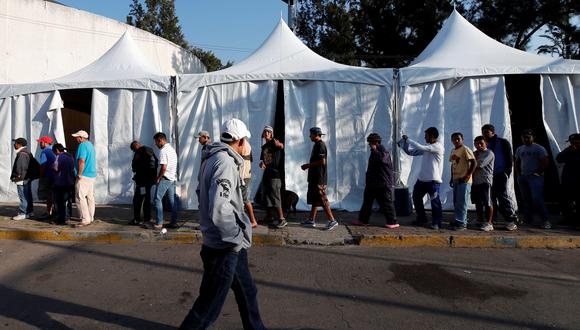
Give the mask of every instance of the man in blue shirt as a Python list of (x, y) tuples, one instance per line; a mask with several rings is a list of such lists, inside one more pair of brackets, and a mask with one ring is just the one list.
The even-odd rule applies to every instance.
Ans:
[(38, 198), (42, 201), (46, 201), (46, 214), (38, 218), (41, 220), (47, 220), (54, 216), (53, 209), (53, 199), (54, 177), (52, 169), (52, 166), (56, 157), (52, 149), (53, 139), (49, 136), (43, 136), (37, 140), (42, 151), (40, 158), (40, 176), (38, 186)]
[(79, 210), (81, 221), (77, 226), (86, 226), (91, 224), (94, 220), (95, 207), (94, 194), (94, 186), (96, 175), (96, 157), (95, 150), (91, 142), (88, 140), (89, 136), (86, 131), (80, 130), (72, 135), (77, 143), (79, 144), (77, 150), (75, 158), (75, 173), (76, 177), (75, 192), (75, 198), (77, 206)]

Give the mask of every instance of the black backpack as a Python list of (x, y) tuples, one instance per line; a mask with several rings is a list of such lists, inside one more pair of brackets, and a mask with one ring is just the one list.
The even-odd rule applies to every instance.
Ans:
[(28, 168), (26, 174), (26, 179), (30, 180), (34, 180), (39, 179), (40, 175), (40, 165), (39, 163), (34, 156), (30, 153), (29, 154), (29, 159), (30, 157)]

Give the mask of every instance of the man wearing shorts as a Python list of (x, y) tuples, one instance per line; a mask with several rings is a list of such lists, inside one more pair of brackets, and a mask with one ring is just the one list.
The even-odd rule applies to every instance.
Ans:
[(315, 223), (317, 214), (317, 207), (322, 206), (329, 221), (324, 230), (334, 230), (338, 225), (338, 221), (333, 216), (326, 193), (327, 183), (327, 149), (326, 145), (322, 139), (323, 134), (321, 128), (313, 126), (310, 130), (310, 139), (314, 144), (310, 158), (310, 162), (302, 165), (302, 170), (308, 170), (308, 182), (307, 203), (312, 205), (309, 218), (302, 222), (302, 226), (315, 227)]
[(240, 167), (240, 176), (242, 180), (241, 190), (242, 192), (242, 197), (245, 209), (250, 219), (253, 228), (257, 227), (257, 222), (254, 213), (252, 204), (249, 198), (249, 189), (251, 182), (251, 164), (253, 160), (251, 147), (250, 143), (247, 138), (242, 149), (242, 153), (243, 163)]
[(262, 138), (266, 141), (262, 147), (260, 167), (264, 172), (262, 182), (262, 205), (266, 207), (266, 222), (272, 221), (272, 210), (275, 209), (279, 219), (273, 224), (278, 228), (282, 228), (287, 225), (287, 221), (285, 220), (281, 205), (281, 190), (282, 186), (281, 175), (283, 171), (282, 166), (282, 151), (284, 146), (281, 142), (274, 138), (273, 128), (270, 126), (265, 126), (262, 133)]

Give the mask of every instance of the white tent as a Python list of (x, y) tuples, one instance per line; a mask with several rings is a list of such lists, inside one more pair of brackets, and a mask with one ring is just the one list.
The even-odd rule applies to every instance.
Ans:
[[(492, 123), (496, 128), (497, 134), (511, 140), (510, 120), (506, 95), (504, 74), (542, 74), (544, 118), (550, 141), (560, 146), (570, 132), (578, 132), (578, 105), (580, 61), (572, 61), (530, 54), (504, 45), (487, 36), (472, 25), (454, 10), (437, 35), (411, 65), (400, 70), (400, 130), (397, 135), (404, 133), (415, 139), (422, 140), (423, 132), (430, 125), (438, 128), (446, 148), (446, 160), (452, 146), (449, 139), (451, 133), (458, 131), (463, 133), (467, 145), (471, 146), (474, 137), (480, 134), (480, 128), (483, 124)], [(400, 163), (402, 183), (413, 185), (418, 170), (417, 161), (402, 154)], [(449, 165), (446, 161), (441, 196), (446, 208), (452, 208), (452, 192), (447, 183), (450, 177)]]
[[(129, 202), (132, 195), (131, 169), (130, 165), (132, 157), (129, 147), (130, 142), (135, 139), (141, 140), (146, 144), (151, 144), (153, 134), (158, 131), (171, 132), (170, 100), (169, 93), (171, 85), (169, 77), (161, 76), (156, 69), (149, 64), (135, 44), (129, 34), (125, 33), (114, 46), (97, 60), (84, 68), (59, 79), (32, 84), (8, 85), (0, 85), (0, 123), (4, 126), (2, 130), (1, 152), (15, 156), (11, 149), (11, 138), (22, 136), (30, 140), (31, 150), (38, 155), (35, 139), (45, 134), (54, 136), (58, 142), (64, 143), (64, 130), (60, 113), (63, 103), (58, 90), (83, 89), (92, 89), (92, 95), (90, 121), (90, 139), (95, 146), (97, 155), (97, 178), (95, 190), (95, 196), (98, 203), (121, 202)], [(16, 200), (15, 186), (7, 183), (11, 167), (6, 161), (0, 170), (0, 201)], [(76, 126), (69, 129), (75, 132)]]
[(372, 132), (379, 132), (387, 142), (391, 139), (391, 99), (392, 69), (371, 69), (347, 66), (333, 62), (314, 53), (297, 38), (282, 19), (278, 24), (259, 48), (245, 60), (225, 70), (199, 75), (182, 75), (178, 77), (178, 131), (181, 183), (181, 197), (187, 208), (197, 207), (195, 192), (199, 162), (200, 148), (193, 135), (202, 129), (208, 130), (216, 139), (222, 122), (232, 117), (238, 117), (248, 124), (252, 134), (251, 143), (254, 155), (252, 192), (256, 192), (262, 172), (257, 165), (260, 152), (262, 127), (274, 124), (278, 87), (278, 82), (282, 80), (284, 105), (286, 189), (294, 191), (301, 197), (300, 207), (305, 209), (306, 175), (299, 166), (308, 161), (312, 143), (308, 137), (308, 129), (313, 126), (320, 126), (326, 134), (324, 138), (329, 149), (329, 197), (333, 206), (351, 210), (359, 209), (362, 198), (368, 154), (365, 137)]

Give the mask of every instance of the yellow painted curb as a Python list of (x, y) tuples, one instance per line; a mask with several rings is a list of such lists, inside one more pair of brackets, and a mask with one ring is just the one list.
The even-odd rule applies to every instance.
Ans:
[(580, 248), (580, 237), (568, 236), (562, 237), (528, 237), (522, 238), (517, 240), (517, 247), (522, 248)]
[(355, 240), (360, 246), (378, 246), (401, 247), (419, 247), (423, 246), (440, 247), (449, 247), (449, 238), (446, 236), (435, 236), (413, 235), (408, 236), (362, 236)]
[(97, 233), (99, 234), (92, 233), (88, 235), (81, 232), (68, 232), (46, 231), (37, 231), (15, 230), (10, 231), (0, 231), (0, 239), (32, 240), (61, 241), (84, 241), (108, 243), (112, 243), (121, 242), (126, 243), (135, 242), (135, 239), (124, 237), (123, 235), (114, 233)]
[(282, 246), (286, 244), (284, 239), (281, 237), (276, 237), (267, 235), (263, 235), (259, 234), (260, 235), (253, 235), (252, 240), (252, 245), (257, 246)]

